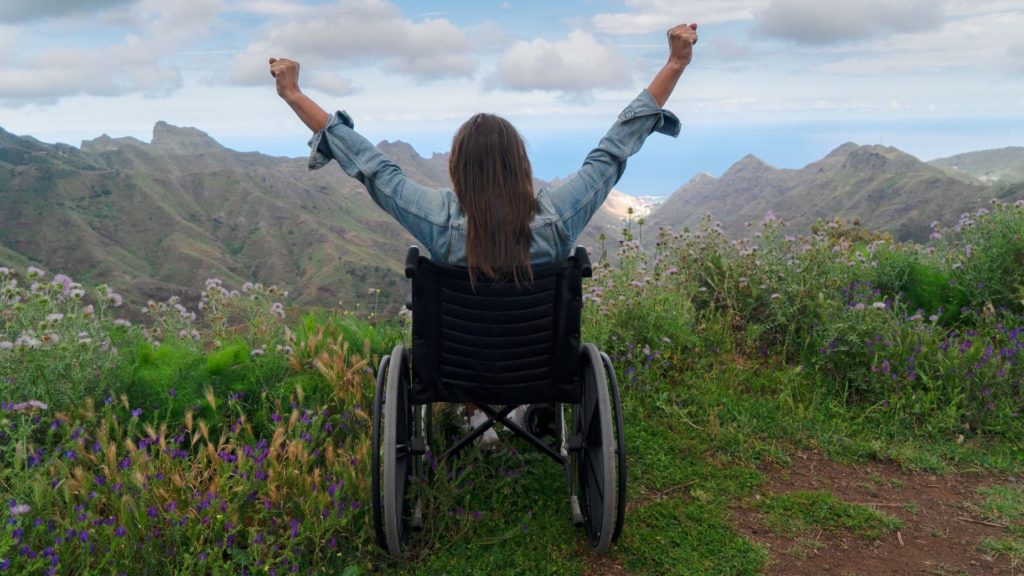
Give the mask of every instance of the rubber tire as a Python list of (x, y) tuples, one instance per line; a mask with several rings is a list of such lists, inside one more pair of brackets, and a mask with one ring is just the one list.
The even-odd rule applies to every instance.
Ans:
[(572, 453), (572, 472), (588, 539), (593, 551), (600, 554), (605, 553), (610, 546), (614, 535), (618, 504), (616, 461), (616, 445), (613, 436), (612, 408), (605, 368), (598, 349), (592, 344), (585, 344), (581, 352), (581, 368), (582, 390), (580, 404), (575, 407), (573, 417), (573, 435), (582, 435), (583, 445), (581, 449)]
[(413, 420), (409, 398), (409, 382), (407, 377), (409, 368), (408, 355), (402, 345), (397, 345), (393, 350), (386, 381), (382, 424), (383, 434), (383, 503), (382, 510), (386, 547), (390, 555), (396, 559), (404, 558), (404, 546), (407, 540), (409, 511), (408, 493), (410, 475), (414, 474), (414, 459), (410, 451), (409, 441), (412, 436)]
[(383, 356), (379, 364), (372, 412), (371, 451), (371, 503), (376, 544), (383, 549), (387, 550), (383, 520), (381, 485), (381, 455), (382, 437), (381, 432), (382, 404), (386, 382), (386, 376), (391, 356)]
[(621, 536), (624, 524), (627, 499), (627, 467), (623, 417), (617, 379), (611, 360), (605, 352), (600, 353), (608, 380), (615, 425), (617, 477), (618, 477), (617, 492), (618, 496), (615, 529), (612, 538), (613, 545)]

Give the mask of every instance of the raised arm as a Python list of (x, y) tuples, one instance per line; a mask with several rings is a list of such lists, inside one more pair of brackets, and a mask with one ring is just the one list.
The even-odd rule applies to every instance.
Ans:
[(674, 89), (683, 72), (692, 60), (693, 46), (697, 41), (697, 23), (679, 25), (667, 31), (670, 51), (668, 60), (649, 85), (648, 90), (660, 107), (663, 107)]
[(669, 48), (669, 60), (644, 91), (623, 111), (596, 147), (588, 155), (574, 177), (547, 192), (553, 208), (560, 217), (570, 248), (624, 172), (627, 159), (638, 151), (651, 133), (657, 131), (674, 137), (680, 132), (680, 122), (672, 113), (662, 109), (692, 57), (693, 45), (696, 41), (696, 24), (683, 24), (668, 30)]
[(299, 68), (299, 62), (283, 58), (279, 59), (271, 57), (269, 61), (270, 73), (276, 80), (277, 93), (293, 110), (302, 122), (314, 133), (319, 132), (328, 122), (329, 114), (301, 91), (298, 84)]

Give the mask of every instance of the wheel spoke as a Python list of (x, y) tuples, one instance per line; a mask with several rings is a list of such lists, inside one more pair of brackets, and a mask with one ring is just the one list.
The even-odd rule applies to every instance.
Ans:
[(603, 501), (604, 497), (603, 484), (603, 480), (590, 454), (588, 454), (584, 459), (587, 463), (587, 467), (589, 471), (589, 475), (593, 480), (593, 486), (596, 488), (601, 499)]

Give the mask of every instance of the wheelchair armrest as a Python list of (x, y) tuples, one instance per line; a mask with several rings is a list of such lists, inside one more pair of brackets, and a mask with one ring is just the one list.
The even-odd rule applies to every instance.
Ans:
[(405, 260), (405, 276), (410, 279), (415, 277), (418, 264), (419, 250), (417, 246), (410, 246), (407, 252)]
[(593, 275), (592, 266), (586, 247), (582, 246), (577, 246), (574, 255), (576, 268), (580, 270), (581, 277), (585, 278), (589, 278)]

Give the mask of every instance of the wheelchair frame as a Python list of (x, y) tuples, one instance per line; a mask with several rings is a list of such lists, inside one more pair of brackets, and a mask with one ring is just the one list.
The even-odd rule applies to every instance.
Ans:
[[(579, 247), (567, 261), (533, 269), (533, 282), (495, 284), (481, 277), (471, 284), (467, 269), (436, 264), (423, 257), (415, 245), (406, 254), (405, 274), (410, 280), (410, 298), (406, 305), (413, 313), (413, 347), (398, 345), (379, 363), (372, 419), (372, 513), (377, 544), (398, 560), (407, 555), (409, 532), (423, 527), (422, 503), (411, 498), (410, 483), (429, 480), (428, 452), (441, 464), (454, 458), (498, 422), (562, 466), (566, 475), (572, 522), (585, 530), (592, 550), (602, 554), (621, 536), (626, 505), (626, 464), (620, 396), (611, 360), (593, 344), (580, 344), (580, 315), (582, 308), (582, 280), (593, 273), (585, 248)], [(441, 444), (435, 439), (431, 403), (474, 403), (488, 418), (437, 456), (430, 449)], [(555, 404), (555, 442), (551, 444), (507, 418), (516, 407), (528, 404)]]

